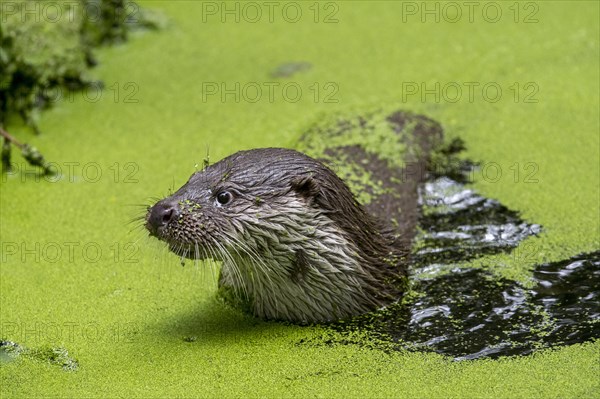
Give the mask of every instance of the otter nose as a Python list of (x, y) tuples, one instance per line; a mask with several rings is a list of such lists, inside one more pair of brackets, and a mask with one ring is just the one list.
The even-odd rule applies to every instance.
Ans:
[(149, 211), (149, 214), (146, 225), (151, 234), (156, 235), (159, 229), (164, 227), (171, 221), (177, 218), (179, 214), (176, 204), (161, 201), (152, 206)]

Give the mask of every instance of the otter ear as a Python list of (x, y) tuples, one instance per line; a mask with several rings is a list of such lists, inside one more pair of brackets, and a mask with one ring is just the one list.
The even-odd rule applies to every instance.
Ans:
[(297, 194), (306, 199), (313, 199), (318, 193), (319, 191), (316, 180), (311, 176), (303, 176), (293, 179), (291, 182), (291, 189), (297, 193)]

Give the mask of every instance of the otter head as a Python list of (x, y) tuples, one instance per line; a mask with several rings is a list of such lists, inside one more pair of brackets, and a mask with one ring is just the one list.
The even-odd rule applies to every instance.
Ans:
[(299, 322), (309, 322), (335, 320), (364, 312), (389, 303), (390, 291), (386, 279), (397, 257), (392, 238), (383, 233), (379, 225), (357, 202), (346, 184), (322, 163), (294, 150), (273, 148), (265, 148), (238, 152), (192, 175), (188, 182), (175, 193), (149, 208), (145, 225), (152, 235), (166, 242), (172, 251), (182, 256), (195, 259), (213, 258), (222, 261), (220, 285), (230, 288), (249, 304), (255, 315), (268, 319), (280, 319)]

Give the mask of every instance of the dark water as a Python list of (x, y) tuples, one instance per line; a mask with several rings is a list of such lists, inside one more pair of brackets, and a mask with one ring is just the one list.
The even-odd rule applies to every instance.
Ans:
[(420, 221), (421, 233), (417, 236), (412, 268), (413, 300), (392, 306), (384, 310), (355, 318), (349, 322), (337, 323), (331, 326), (342, 338), (352, 331), (360, 330), (381, 342), (388, 342), (393, 348), (426, 351), (434, 351), (461, 360), (514, 355), (527, 355), (539, 349), (588, 341), (600, 337), (600, 250), (557, 262), (538, 265), (533, 271), (531, 284), (526, 285), (494, 276), (482, 269), (457, 268), (458, 263), (491, 254), (510, 253), (524, 263), (536, 252), (535, 244), (521, 246), (518, 253), (512, 250), (524, 239), (536, 235), (542, 230), (541, 226), (524, 222), (518, 214), (496, 201), (479, 196), (466, 186), (446, 177), (440, 177), (427, 183), (421, 188), (420, 200), (423, 211)]
[(422, 212), (419, 222), (422, 232), (417, 238), (417, 246), (418, 250), (414, 256), (418, 268), (437, 263), (447, 264), (465, 261), (486, 255), (508, 252), (517, 246), (521, 241), (529, 236), (536, 235), (541, 231), (541, 226), (534, 224), (529, 224), (520, 219), (518, 213), (505, 207), (497, 201), (480, 196), (466, 186), (446, 177), (441, 177), (426, 183), (420, 191), (420, 201)]
[(494, 278), (482, 270), (474, 269), (455, 269), (443, 276), (419, 279), (414, 289), (425, 294), (410, 305), (409, 309), (397, 318), (391, 317), (374, 326), (378, 331), (388, 333), (394, 341), (416, 349), (427, 349), (451, 356), (459, 360), (510, 355), (524, 355), (541, 348), (578, 343), (600, 337), (600, 251), (557, 262), (539, 265), (534, 272), (534, 287), (528, 288), (509, 280)]

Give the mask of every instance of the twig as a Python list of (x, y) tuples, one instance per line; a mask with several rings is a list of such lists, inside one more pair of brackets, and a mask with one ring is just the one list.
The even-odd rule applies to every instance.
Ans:
[(52, 169), (38, 149), (26, 143), (21, 143), (11, 135), (0, 125), (0, 134), (4, 139), (2, 150), (2, 158), (3, 170), (6, 171), (10, 170), (10, 146), (8, 143), (12, 144), (18, 147), (21, 151), (22, 156), (26, 159), (29, 164), (33, 166), (37, 166), (43, 169), (44, 174), (48, 175), (55, 173)]
[(25, 146), (26, 145), (20, 142), (15, 138), (11, 135), (0, 125), (0, 135), (17, 147), (22, 150)]

